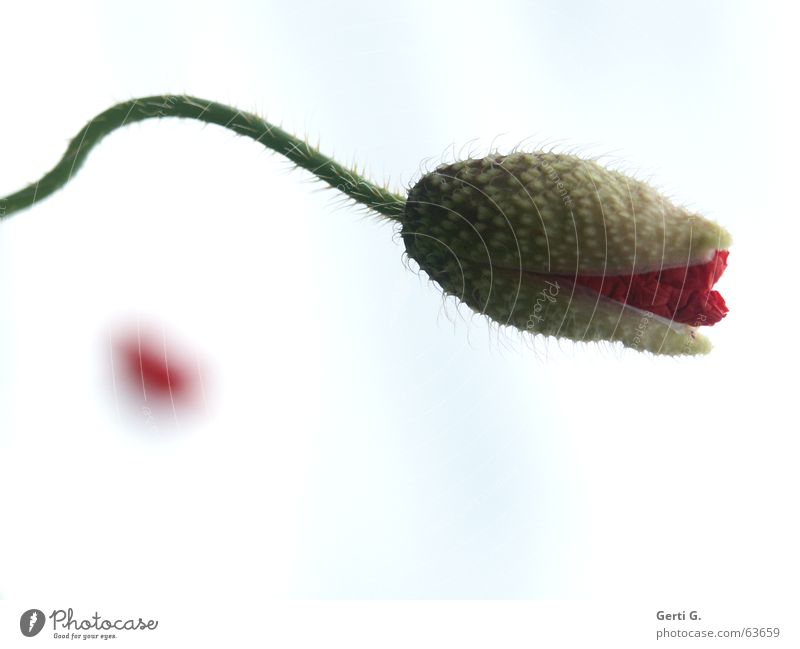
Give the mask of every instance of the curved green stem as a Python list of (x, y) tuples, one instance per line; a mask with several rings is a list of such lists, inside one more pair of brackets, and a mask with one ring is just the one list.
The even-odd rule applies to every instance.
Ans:
[(109, 133), (127, 124), (153, 118), (170, 117), (190, 118), (218, 125), (253, 139), (283, 155), (356, 201), (383, 215), (396, 220), (403, 215), (405, 199), (362, 178), (354, 171), (337, 163), (303, 141), (252, 113), (241, 111), (229, 106), (185, 95), (165, 95), (134, 99), (117, 104), (96, 116), (73, 138), (62, 158), (55, 167), (38, 181), (13, 194), (0, 199), (0, 219), (29, 207), (53, 193), (66, 184), (85, 160), (93, 146)]

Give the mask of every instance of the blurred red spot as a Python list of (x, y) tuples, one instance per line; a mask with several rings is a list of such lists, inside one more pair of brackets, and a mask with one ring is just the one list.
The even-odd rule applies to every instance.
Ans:
[(116, 351), (121, 361), (121, 370), (130, 387), (145, 400), (161, 400), (186, 401), (194, 391), (194, 379), (191, 365), (168, 347), (163, 341), (159, 342), (149, 335), (136, 334), (127, 337), (118, 343)]

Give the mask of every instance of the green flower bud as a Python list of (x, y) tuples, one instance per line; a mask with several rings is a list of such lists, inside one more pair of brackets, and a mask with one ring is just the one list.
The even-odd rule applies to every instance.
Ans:
[[(506, 156), (496, 155), (444, 165), (423, 176), (409, 192), (402, 221), (402, 234), (408, 254), (445, 291), (496, 322), (532, 332), (580, 341), (617, 340), (627, 346), (662, 354), (695, 354), (710, 351), (710, 342), (697, 333), (697, 324), (676, 321), (674, 311), (650, 309), (634, 300), (611, 299), (594, 288), (589, 278), (626, 278), (629, 286), (636, 286), (637, 278), (653, 278), (657, 288), (659, 275), (667, 269), (702, 267), (714, 262), (716, 253), (730, 246), (730, 235), (718, 225), (671, 203), (649, 185), (576, 156), (550, 153), (516, 153)], [(695, 288), (687, 286), (684, 298)], [(674, 298), (676, 311), (681, 297)]]

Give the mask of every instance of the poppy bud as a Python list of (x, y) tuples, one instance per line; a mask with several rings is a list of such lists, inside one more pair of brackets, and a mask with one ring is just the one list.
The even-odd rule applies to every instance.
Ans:
[(697, 333), (698, 326), (713, 324), (728, 312), (720, 295), (711, 289), (725, 268), (730, 235), (718, 225), (671, 203), (648, 184), (572, 155), (549, 153), (516, 153), (469, 160), (441, 166), (421, 178), (409, 192), (402, 221), (402, 234), (408, 255), (446, 292), (499, 323), (528, 331), (580, 341), (617, 340), (629, 347), (669, 355), (706, 353), (711, 348), (709, 341)]

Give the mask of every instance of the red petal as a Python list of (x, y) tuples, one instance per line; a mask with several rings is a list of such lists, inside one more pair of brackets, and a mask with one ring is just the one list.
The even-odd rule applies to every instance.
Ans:
[(600, 277), (579, 275), (573, 279), (579, 285), (591, 288), (606, 297), (678, 322), (694, 326), (713, 325), (724, 317), (728, 311), (722, 296), (711, 289), (727, 267), (728, 250), (717, 250), (709, 262), (682, 267), (678, 267), (638, 274)]

